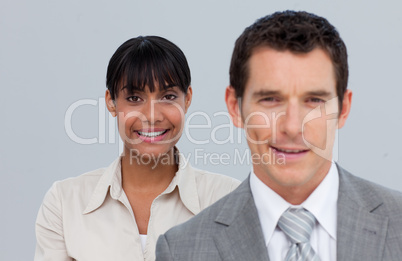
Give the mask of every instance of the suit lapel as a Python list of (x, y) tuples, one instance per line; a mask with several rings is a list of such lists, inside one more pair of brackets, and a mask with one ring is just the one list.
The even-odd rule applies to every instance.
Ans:
[(383, 202), (379, 198), (374, 196), (370, 187), (338, 166), (339, 175), (340, 179), (338, 201), (337, 240), (337, 260), (346, 260), (350, 261), (357, 260), (363, 260), (367, 261), (374, 260), (380, 260), (383, 254), (388, 223), (388, 218), (374, 213), (376, 209), (381, 206)]
[[(371, 187), (338, 166), (339, 178), (340, 183), (339, 186), (337, 224), (337, 260), (359, 261), (363, 260), (368, 261), (381, 260), (384, 250), (388, 224), (388, 217), (376, 214), (374, 211), (384, 203), (372, 193)], [(245, 261), (250, 260), (269, 261), (267, 250), (258, 215), (252, 195), (249, 182), (249, 177), (240, 186), (237, 190), (230, 194), (215, 221), (220, 224), (227, 227), (214, 237), (214, 241), (221, 256), (224, 261), (244, 260)]]
[(231, 194), (221, 211), (215, 220), (218, 223), (227, 227), (214, 237), (214, 241), (223, 260), (228, 261), (240, 260), (245, 261), (250, 260), (269, 261), (267, 250), (258, 215), (252, 195), (249, 182), (249, 178), (247, 178), (239, 187), (236, 191)]

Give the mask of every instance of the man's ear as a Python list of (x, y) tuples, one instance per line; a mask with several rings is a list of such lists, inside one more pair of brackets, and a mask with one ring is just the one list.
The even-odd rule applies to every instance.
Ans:
[(114, 100), (113, 100), (109, 91), (110, 90), (106, 90), (105, 96), (105, 100), (107, 108), (113, 117), (116, 117), (117, 113)]
[(346, 90), (346, 91), (344, 94), (342, 106), (342, 110), (339, 115), (338, 126), (339, 129), (343, 127), (349, 114), (351, 109), (352, 97), (352, 91), (350, 90)]
[(190, 85), (187, 90), (186, 96), (185, 99), (185, 113), (186, 113), (188, 109), (191, 104), (192, 98), (192, 88)]
[(227, 107), (229, 113), (234, 125), (239, 128), (243, 128), (243, 122), (242, 120), (238, 97), (237, 97), (234, 89), (231, 85), (226, 88), (225, 96), (225, 100)]

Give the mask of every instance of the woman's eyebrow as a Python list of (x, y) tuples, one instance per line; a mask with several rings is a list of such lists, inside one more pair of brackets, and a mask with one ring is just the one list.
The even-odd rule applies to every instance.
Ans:
[(127, 93), (130, 94), (134, 92), (144, 92), (144, 90), (136, 86), (132, 85), (126, 85), (122, 87), (121, 90), (122, 91)]
[(165, 86), (165, 89), (177, 87), (177, 85), (173, 83), (174, 84), (169, 84)]

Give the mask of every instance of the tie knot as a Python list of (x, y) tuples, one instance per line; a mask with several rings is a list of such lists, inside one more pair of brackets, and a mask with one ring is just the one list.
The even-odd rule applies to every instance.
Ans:
[(296, 209), (294, 208), (290, 208), (283, 213), (278, 222), (278, 226), (288, 237), (292, 243), (302, 243), (309, 242), (312, 231), (314, 226), (316, 222), (315, 216), (307, 210), (303, 208)]

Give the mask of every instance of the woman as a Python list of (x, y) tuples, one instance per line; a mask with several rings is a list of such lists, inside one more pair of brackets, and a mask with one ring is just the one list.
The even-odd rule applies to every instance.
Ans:
[(190, 71), (184, 53), (175, 45), (162, 37), (149, 36), (130, 39), (119, 47), (109, 62), (107, 73), (107, 89), (105, 97), (107, 107), (111, 114), (117, 118), (120, 136), (124, 142), (124, 152), (108, 168), (96, 170), (77, 177), (55, 183), (46, 195), (38, 215), (36, 225), (37, 243), (35, 261), (47, 260), (56, 261), (61, 260), (96, 261), (155, 260), (155, 247), (158, 236), (170, 228), (187, 220), (235, 188), (240, 182), (228, 177), (214, 174), (192, 168), (178, 152), (175, 146), (182, 133), (185, 113), (191, 103), (192, 95)]

